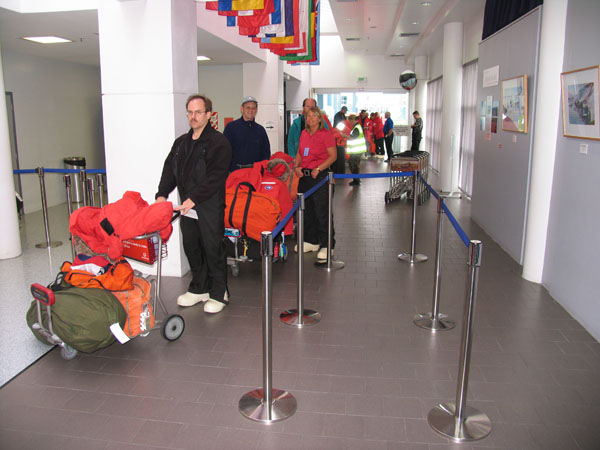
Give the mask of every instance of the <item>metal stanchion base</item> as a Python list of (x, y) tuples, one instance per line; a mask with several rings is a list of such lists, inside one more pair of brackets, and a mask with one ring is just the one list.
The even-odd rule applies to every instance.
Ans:
[[(344, 268), (345, 265), (343, 261), (338, 260), (335, 260), (331, 261), (331, 270), (338, 270)], [(327, 260), (319, 260), (314, 263), (315, 267), (323, 268), (329, 270), (327, 266)]]
[(446, 314), (438, 314), (437, 320), (434, 320), (431, 313), (422, 313), (415, 316), (413, 320), (414, 324), (422, 328), (427, 329), (434, 331), (442, 331), (449, 330), (454, 328), (456, 324), (453, 319), (448, 319)]
[(471, 441), (483, 439), (491, 432), (492, 427), (491, 422), (487, 415), (474, 408), (467, 406), (465, 408), (465, 413), (462, 422), (459, 422), (455, 416), (455, 403), (444, 403), (436, 406), (429, 412), (427, 420), (430, 426), (437, 432), (447, 437), (456, 442)]
[(420, 254), (415, 254), (413, 259), (410, 253), (403, 253), (405, 252), (398, 254), (398, 259), (404, 261), (411, 263), (417, 263), (427, 261), (428, 257), (424, 255)]
[(45, 242), (40, 243), (36, 244), (35, 245), (36, 248), (52, 248), (57, 247), (62, 245), (62, 241), (52, 241), (48, 244)]
[(261, 388), (246, 393), (239, 401), (239, 410), (242, 415), (253, 421), (270, 423), (283, 420), (289, 417), (295, 413), (297, 408), (297, 403), (295, 397), (287, 391), (276, 389), (272, 389), (272, 398), (270, 416), (268, 409), (264, 403), (263, 396), (263, 389)]
[[(287, 325), (299, 327), (316, 325), (321, 319), (321, 314), (313, 310), (308, 309), (304, 309), (302, 317), (299, 316), (297, 309), (291, 309), (287, 310), (280, 314), (280, 320)], [(299, 320), (302, 319), (302, 322)]]

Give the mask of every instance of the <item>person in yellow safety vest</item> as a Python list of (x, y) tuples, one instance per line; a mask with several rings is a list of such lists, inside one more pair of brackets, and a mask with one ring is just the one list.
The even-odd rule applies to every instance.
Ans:
[[(362, 156), (367, 150), (363, 129), (359, 122), (358, 116), (353, 114), (348, 117), (348, 121), (352, 131), (347, 136), (347, 148), (346, 150), (349, 156), (349, 166), (352, 174), (360, 174), (360, 164)], [(361, 185), (360, 179), (356, 178), (351, 181), (348, 185), (355, 186)]]

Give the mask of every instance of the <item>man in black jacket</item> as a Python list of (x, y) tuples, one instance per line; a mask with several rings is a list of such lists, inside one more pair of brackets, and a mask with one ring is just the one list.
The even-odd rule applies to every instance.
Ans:
[(178, 297), (177, 302), (179, 306), (192, 306), (203, 301), (205, 313), (218, 313), (228, 304), (226, 255), (223, 240), (224, 230), (225, 184), (228, 175), (231, 158), (231, 147), (226, 138), (210, 126), (209, 121), (213, 103), (203, 95), (193, 95), (188, 98), (186, 105), (188, 119), (191, 129), (185, 134), (176, 139), (165, 161), (161, 178), (156, 196), (156, 201), (164, 201), (176, 186), (182, 203), (173, 209), (181, 211), (183, 216), (180, 222), (183, 238), (183, 247), (192, 272), (192, 278), (187, 292)]

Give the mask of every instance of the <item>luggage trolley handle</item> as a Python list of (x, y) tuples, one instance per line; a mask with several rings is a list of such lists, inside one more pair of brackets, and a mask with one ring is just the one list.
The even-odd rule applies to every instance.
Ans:
[[(51, 306), (55, 304), (55, 295), (52, 290), (37, 283), (33, 283), (30, 288), (31, 294), (36, 300), (38, 322), (32, 326), (35, 329), (54, 343), (61, 343), (62, 341), (54, 332), (52, 327), (51, 312)], [(43, 325), (41, 309), (41, 304), (45, 304), (46, 308), (48, 320), (48, 329), (46, 330)]]

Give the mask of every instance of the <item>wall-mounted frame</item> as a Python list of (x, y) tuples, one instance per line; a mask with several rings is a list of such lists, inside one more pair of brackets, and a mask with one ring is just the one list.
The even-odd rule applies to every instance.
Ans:
[(563, 131), (564, 136), (586, 139), (600, 140), (599, 87), (600, 82), (599, 73), (599, 66), (593, 66), (587, 68), (561, 73)]
[(507, 131), (524, 133), (528, 133), (528, 110), (527, 106), (528, 102), (527, 87), (527, 76), (526, 74), (502, 81), (502, 130)]

